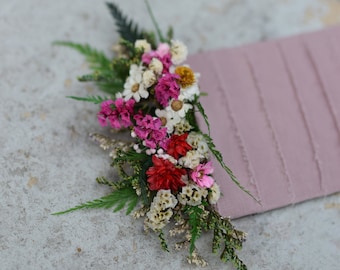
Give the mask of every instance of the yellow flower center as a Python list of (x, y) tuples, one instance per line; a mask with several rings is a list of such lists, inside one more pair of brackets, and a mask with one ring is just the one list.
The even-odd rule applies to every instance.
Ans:
[(131, 87), (131, 91), (134, 93), (138, 91), (139, 89), (139, 85), (140, 84), (136, 83)]
[(180, 76), (180, 79), (178, 81), (183, 88), (186, 88), (194, 84), (195, 82), (195, 77), (193, 72), (189, 67), (183, 66), (179, 66), (175, 68), (175, 73)]
[(174, 111), (178, 111), (181, 110), (183, 106), (183, 102), (179, 100), (175, 100), (171, 103), (171, 107)]

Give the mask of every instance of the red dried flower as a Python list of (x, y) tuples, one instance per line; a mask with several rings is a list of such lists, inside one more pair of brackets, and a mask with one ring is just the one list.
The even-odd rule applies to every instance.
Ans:
[(172, 135), (168, 143), (166, 153), (172, 156), (176, 159), (179, 159), (180, 156), (185, 156), (187, 152), (187, 151), (192, 150), (192, 146), (188, 144), (186, 140), (188, 136), (188, 133), (187, 133), (180, 135), (175, 135), (177, 134)]
[(146, 172), (148, 177), (147, 181), (148, 181), (150, 190), (157, 190), (163, 189), (167, 190), (169, 189), (173, 191), (177, 191), (181, 187), (186, 185), (182, 182), (181, 177), (186, 174), (186, 170), (183, 168), (178, 168), (172, 163), (168, 160), (162, 158), (158, 158), (156, 155), (152, 156), (152, 161), (154, 166), (149, 168)]

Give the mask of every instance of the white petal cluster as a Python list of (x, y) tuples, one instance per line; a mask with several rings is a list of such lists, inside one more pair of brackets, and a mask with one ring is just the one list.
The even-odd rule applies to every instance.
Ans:
[(124, 89), (123, 94), (122, 94), (125, 100), (129, 100), (133, 97), (136, 101), (137, 102), (139, 102), (141, 98), (146, 98), (150, 95), (146, 88), (143, 82), (143, 67), (135, 64), (132, 64), (130, 68), (129, 75), (124, 85)]
[(190, 132), (187, 138), (187, 142), (203, 157), (208, 158), (209, 154), (209, 148), (202, 134), (195, 132)]
[(193, 128), (190, 124), (186, 119), (181, 119), (181, 121), (175, 125), (175, 134), (176, 134), (180, 135), (185, 133), (189, 131)]
[(199, 152), (195, 150), (191, 150), (187, 152), (185, 156), (180, 158), (178, 161), (178, 163), (182, 166), (186, 168), (193, 169), (199, 165), (201, 161), (202, 156), (198, 153)]
[(151, 45), (144, 39), (139, 39), (141, 40), (136, 40), (135, 43), (135, 48), (143, 49), (144, 52), (148, 52), (151, 51)]
[(220, 195), (221, 195), (219, 186), (218, 186), (215, 182), (211, 188), (210, 186), (210, 190), (208, 196), (208, 200), (210, 204), (216, 204), (220, 197)]
[(200, 75), (199, 73), (194, 73), (195, 77), (195, 83), (192, 85), (185, 88), (181, 87), (181, 88), (180, 92), (183, 97), (184, 98), (190, 101), (192, 101), (196, 98), (195, 97), (200, 95), (200, 90), (198, 84), (198, 79)]
[(171, 111), (175, 114), (178, 115), (180, 119), (186, 118), (185, 117), (186, 113), (193, 107), (190, 103), (186, 103), (183, 95), (179, 95), (177, 99), (172, 99), (170, 102), (168, 107), (166, 107), (166, 110)]
[(177, 196), (178, 201), (183, 205), (187, 205), (186, 204), (193, 206), (196, 206), (200, 204), (201, 204), (202, 200), (203, 199), (207, 197), (208, 193), (209, 192), (205, 189), (203, 189), (194, 184), (190, 184), (182, 188), (182, 190)]
[(152, 58), (152, 59), (148, 67), (149, 67), (149, 69), (153, 71), (157, 74), (158, 74), (158, 75), (162, 73), (163, 69), (163, 65), (161, 61), (160, 60), (156, 58)]
[(151, 204), (149, 212), (146, 213), (147, 217), (145, 220), (145, 225), (147, 228), (151, 228), (153, 230), (158, 230), (163, 228), (169, 221), (173, 214), (172, 208), (176, 206), (178, 202), (175, 196), (171, 194), (171, 190), (159, 190), (154, 198), (152, 203)]
[(155, 73), (151, 70), (147, 70), (143, 73), (142, 77), (143, 83), (146, 88), (148, 88), (154, 84), (156, 83), (157, 79)]
[(164, 122), (164, 126), (167, 127), (167, 133), (171, 134), (174, 130), (174, 126), (181, 121), (181, 118), (175, 113), (171, 110), (164, 110), (156, 109), (155, 113), (157, 117), (158, 117)]
[(171, 53), (171, 59), (173, 64), (177, 65), (181, 63), (186, 60), (188, 54), (188, 50), (186, 45), (182, 42), (178, 40), (172, 40), (171, 43), (170, 51)]

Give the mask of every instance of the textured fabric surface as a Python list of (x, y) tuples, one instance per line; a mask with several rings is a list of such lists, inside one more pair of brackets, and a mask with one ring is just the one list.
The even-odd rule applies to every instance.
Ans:
[(337, 45), (340, 40), (340, 27), (330, 29), (276, 41), (255, 44), (233, 49), (224, 49), (192, 56), (189, 61), (195, 69), (202, 73), (201, 87), (203, 91), (207, 89), (209, 96), (201, 99), (211, 123), (212, 136), (225, 159), (241, 182), (262, 204), (256, 204), (254, 200), (230, 183), (224, 170), (216, 164), (215, 177), (221, 186), (221, 190), (224, 195), (218, 203), (218, 208), (222, 214), (236, 217), (265, 211), (317, 197), (331, 194), (340, 191), (340, 116), (338, 106), (340, 99), (339, 87), (340, 83), (340, 52)]

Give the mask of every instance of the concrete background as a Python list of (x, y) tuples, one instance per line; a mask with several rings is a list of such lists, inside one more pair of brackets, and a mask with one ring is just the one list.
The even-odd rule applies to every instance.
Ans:
[[(95, 183), (96, 176), (113, 176), (109, 158), (105, 153), (89, 140), (87, 133), (101, 130), (96, 121), (97, 106), (65, 99), (67, 95), (83, 96), (98, 93), (91, 84), (84, 85), (77, 82), (76, 77), (87, 72), (87, 67), (82, 57), (75, 52), (65, 48), (50, 46), (53, 40), (70, 40), (90, 44), (109, 53), (111, 44), (118, 40), (114, 25), (103, 1), (0, 0), (0, 157), (0, 269), (195, 269), (185, 262), (186, 252), (171, 251), (170, 255), (161, 251), (155, 235), (142, 233), (142, 222), (120, 213), (114, 214), (106, 210), (83, 211), (57, 217), (49, 214), (105, 195), (108, 189)], [(320, 29), (340, 22), (340, 1), (332, 0), (227, 0), (221, 1), (185, 0), (161, 1), (149, 0), (163, 30), (170, 24), (174, 26), (176, 37), (186, 42), (192, 53), (224, 47), (228, 47)], [(246, 217), (234, 221), (236, 226), (249, 234), (243, 250), (239, 253), (250, 269), (339, 269), (340, 257), (340, 198), (339, 194), (258, 215)], [(152, 29), (143, 1), (130, 0), (119, 3), (122, 9), (146, 28)], [(206, 234), (199, 243), (200, 252), (210, 263), (207, 269), (233, 269), (230, 265), (221, 264), (217, 256), (210, 254), (210, 237)]]

